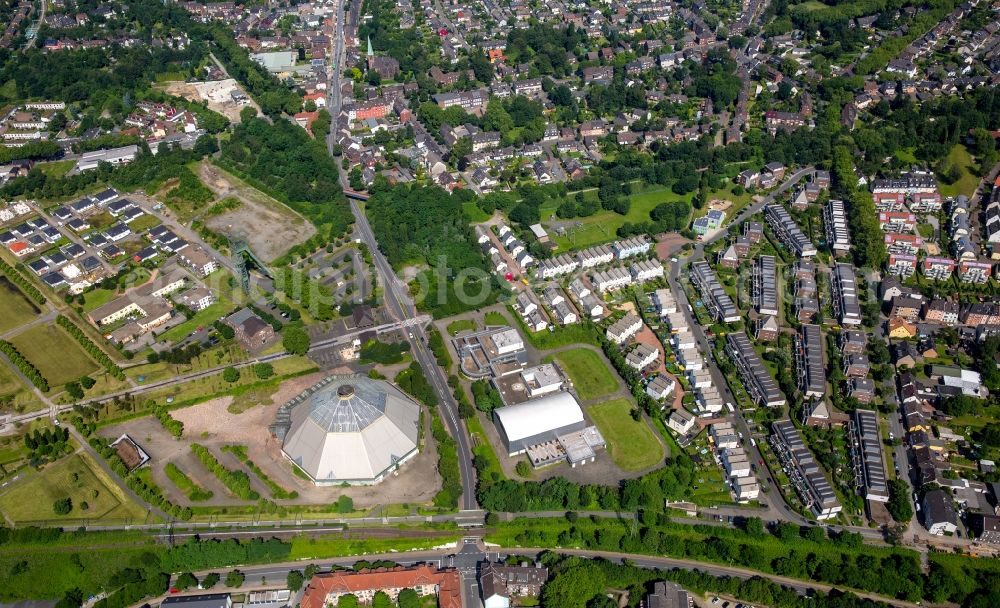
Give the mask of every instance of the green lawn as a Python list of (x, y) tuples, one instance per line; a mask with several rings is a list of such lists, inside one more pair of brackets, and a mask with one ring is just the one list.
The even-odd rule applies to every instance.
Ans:
[(73, 168), (76, 164), (76, 160), (63, 160), (57, 161), (36, 164), (36, 167), (46, 175), (51, 178), (61, 178)]
[(975, 190), (980, 180), (979, 176), (974, 172), (975, 164), (971, 156), (965, 147), (960, 144), (956, 144), (949, 153), (948, 158), (951, 162), (958, 166), (962, 169), (962, 175), (955, 183), (951, 184), (940, 183), (940, 191), (943, 197), (952, 197), (960, 195), (971, 197)]
[(463, 331), (473, 331), (478, 327), (473, 319), (461, 319), (449, 323), (446, 328), (448, 333), (453, 336), (454, 336)]
[(914, 153), (916, 148), (908, 148), (904, 149), (898, 150), (895, 153), (896, 158), (905, 163), (910, 164), (917, 164), (918, 162)]
[(657, 188), (644, 189), (629, 196), (631, 203), (629, 211), (626, 215), (620, 215), (611, 211), (602, 210), (589, 217), (565, 220), (574, 224), (562, 236), (549, 227), (552, 222), (547, 219), (555, 210), (556, 203), (548, 203), (541, 208), (543, 222), (553, 239), (561, 248), (573, 250), (611, 241), (617, 239), (617, 229), (626, 223), (637, 223), (650, 221), (649, 213), (660, 203), (677, 200), (691, 201), (692, 195), (677, 195), (668, 188)]
[(607, 443), (607, 448), (614, 462), (622, 469), (628, 471), (637, 471), (652, 467), (659, 463), (664, 457), (662, 446), (644, 420), (634, 421), (630, 414), (632, 406), (628, 400), (620, 398), (600, 404), (588, 407), (588, 413), (596, 425)]
[(21, 412), (33, 411), (41, 408), (42, 404), (30, 387), (24, 385), (12, 369), (3, 363), (0, 367), (0, 412), (16, 411)]
[(576, 348), (545, 357), (547, 361), (554, 359), (570, 378), (581, 400), (586, 401), (606, 396), (620, 389), (620, 384), (600, 355), (593, 351), (585, 348)]
[(495, 326), (508, 325), (511, 323), (504, 314), (496, 311), (490, 311), (485, 314), (484, 321), (487, 326)]
[[(105, 473), (86, 454), (76, 453), (46, 467), (40, 472), (29, 472), (0, 496), (0, 509), (6, 517), (18, 523), (58, 520), (67, 524), (81, 520), (129, 521), (142, 521), (146, 515), (146, 510), (127, 499), (122, 489), (109, 479)], [(53, 502), (66, 497), (72, 499), (73, 509), (68, 515), (60, 516), (53, 511)]]
[(135, 233), (141, 233), (161, 224), (161, 221), (155, 215), (145, 214), (128, 223), (129, 228)]
[(0, 309), (3, 313), (0, 317), (0, 334), (25, 324), (33, 319), (41, 311), (20, 290), (5, 277), (0, 277)]
[(471, 223), (481, 223), (487, 221), (491, 216), (487, 214), (480, 208), (479, 208), (475, 201), (469, 201), (464, 203), (463, 204), (463, 210), (465, 215)]
[(173, 484), (187, 496), (189, 500), (196, 501), (203, 501), (212, 498), (214, 492), (203, 488), (190, 478), (179, 468), (173, 463), (167, 463), (165, 467), (164, 472)]
[(220, 300), (195, 314), (192, 318), (185, 321), (177, 325), (159, 336), (158, 341), (175, 342), (181, 340), (200, 327), (205, 327), (209, 326), (216, 320), (230, 312), (233, 308), (233, 304), (227, 300)]
[(97, 364), (86, 354), (75, 340), (55, 324), (44, 324), (33, 327), (11, 339), (16, 348), (36, 367), (46, 379), (53, 390), (61, 390), (63, 384), (94, 372), (98, 369)]

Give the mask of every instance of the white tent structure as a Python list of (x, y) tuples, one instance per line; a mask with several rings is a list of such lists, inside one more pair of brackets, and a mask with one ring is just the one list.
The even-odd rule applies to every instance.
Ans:
[(418, 452), (420, 408), (415, 402), (387, 382), (356, 375), (329, 377), (279, 409), (279, 421), (284, 415), (284, 424), (278, 422), (271, 428), (283, 441), (283, 453), (319, 485), (351, 484), (362, 485), (377, 483)]

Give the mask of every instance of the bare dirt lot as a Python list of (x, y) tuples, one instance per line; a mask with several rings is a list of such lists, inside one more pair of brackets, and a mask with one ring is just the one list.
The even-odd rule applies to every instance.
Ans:
[[(153, 478), (171, 500), (181, 504), (221, 506), (247, 504), (227, 493), (225, 488), (190, 451), (190, 442), (196, 442), (209, 448), (222, 464), (231, 469), (247, 470), (232, 454), (220, 451), (221, 447), (228, 444), (247, 445), (249, 458), (262, 469), (267, 476), (284, 489), (298, 491), (299, 498), (278, 503), (309, 505), (330, 504), (342, 495), (350, 496), (359, 510), (381, 505), (407, 503), (415, 505), (429, 502), (442, 485), (436, 469), (436, 447), (430, 439), (429, 416), (424, 416), (424, 443), (419, 454), (403, 466), (397, 474), (374, 486), (362, 487), (318, 487), (294, 474), (290, 464), (281, 453), (281, 446), (266, 430), (279, 406), (322, 378), (326, 374), (322, 372), (284, 382), (272, 396), (270, 404), (253, 407), (241, 413), (232, 413), (227, 409), (234, 398), (224, 397), (172, 412), (172, 416), (184, 423), (184, 437), (178, 440), (169, 435), (154, 417), (146, 417), (102, 429), (101, 435), (112, 439), (126, 432), (150, 454)], [(166, 462), (173, 462), (199, 485), (214, 492), (213, 498), (206, 502), (191, 503), (164, 474)], [(252, 487), (264, 497), (271, 497), (267, 487), (251, 472)]]
[(313, 225), (287, 206), (243, 182), (238, 178), (205, 161), (198, 164), (197, 171), (199, 178), (219, 198), (234, 197), (242, 203), (238, 208), (204, 220), (207, 226), (219, 233), (245, 239), (255, 254), (268, 263), (279, 257), (292, 246), (311, 237), (317, 231)]
[[(240, 91), (245, 93), (234, 79), (226, 79), (218, 81), (196, 82), (173, 81), (165, 83), (159, 87), (168, 94), (184, 98), (195, 102), (206, 101), (209, 109), (224, 115), (234, 123), (239, 123), (242, 106), (232, 101), (231, 92)], [(248, 98), (248, 103), (259, 110), (258, 106)]]

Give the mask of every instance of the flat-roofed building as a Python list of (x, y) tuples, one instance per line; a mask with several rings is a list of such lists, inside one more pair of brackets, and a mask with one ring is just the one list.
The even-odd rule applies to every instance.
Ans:
[(776, 261), (774, 256), (766, 255), (760, 255), (754, 268), (754, 300), (760, 315), (778, 315), (778, 294)]
[(727, 335), (727, 341), (726, 350), (734, 364), (746, 390), (755, 403), (759, 406), (777, 407), (786, 404), (786, 398), (767, 369), (745, 333), (741, 332), (732, 332)]
[(855, 468), (855, 477), (860, 490), (867, 500), (872, 500), (880, 502), (888, 502), (889, 498), (888, 481), (878, 424), (878, 417), (875, 411), (858, 409), (854, 412), (852, 431), (853, 444), (851, 450)]
[(806, 397), (821, 398), (826, 394), (826, 375), (823, 360), (823, 341), (821, 329), (818, 325), (804, 324), (796, 336), (795, 345), (795, 357), (799, 388)]
[(792, 421), (787, 419), (774, 422), (772, 426), (774, 432), (770, 438), (776, 453), (788, 472), (790, 480), (795, 487), (803, 501), (812, 511), (816, 518), (822, 520), (834, 517), (843, 509), (821, 467), (805, 443)]
[(733, 302), (732, 299), (722, 286), (715, 273), (706, 261), (700, 260), (690, 264), (690, 275), (692, 283), (698, 288), (702, 295), (702, 299), (709, 311), (715, 319), (722, 322), (731, 323), (739, 321), (740, 317), (740, 312)]
[(859, 326), (862, 322), (861, 310), (860, 306), (856, 276), (853, 266), (849, 264), (839, 263), (833, 268), (831, 284), (834, 296), (833, 301), (835, 310), (841, 325)]
[(765, 217), (781, 242), (800, 258), (814, 257), (818, 253), (816, 248), (802, 231), (786, 209), (781, 205), (775, 204), (765, 206)]
[(850, 233), (844, 203), (840, 200), (831, 199), (827, 204), (824, 210), (824, 215), (827, 243), (835, 255), (840, 256), (850, 253), (851, 245)]

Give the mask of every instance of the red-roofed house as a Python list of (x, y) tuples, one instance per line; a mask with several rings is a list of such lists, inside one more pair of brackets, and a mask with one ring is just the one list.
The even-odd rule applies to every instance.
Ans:
[(8, 246), (9, 249), (15, 256), (22, 257), (34, 250), (26, 243), (19, 241), (15, 241)]
[(436, 594), (440, 608), (462, 608), (460, 576), (456, 570), (439, 570), (429, 565), (422, 565), (408, 568), (400, 567), (389, 569), (383, 568), (371, 570), (333, 572), (314, 576), (309, 582), (300, 603), (301, 608), (324, 608), (329, 604), (336, 604), (340, 597), (350, 594), (355, 596), (362, 604), (370, 604), (378, 591), (383, 591), (395, 602), (400, 591), (407, 588), (413, 589), (421, 596)]
[(320, 92), (315, 92), (303, 96), (303, 101), (312, 100), (315, 104), (316, 108), (326, 108), (326, 97), (324, 93)]

